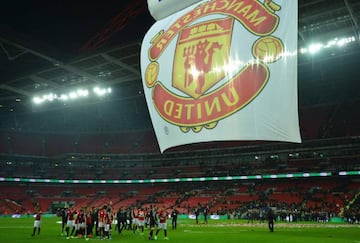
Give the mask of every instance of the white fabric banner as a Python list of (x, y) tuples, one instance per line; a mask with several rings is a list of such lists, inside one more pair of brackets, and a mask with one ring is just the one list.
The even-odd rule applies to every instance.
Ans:
[(141, 72), (146, 100), (161, 152), (171, 147), (192, 143), (210, 141), (248, 140), (265, 140), (272, 141), (301, 142), (298, 120), (297, 71), (297, 23), (298, 9), (297, 0), (263, 0), (213, 0), (199, 2), (156, 22), (144, 37), (141, 50)]
[(148, 8), (152, 16), (155, 20), (159, 20), (164, 18), (189, 6), (197, 2), (199, 2), (202, 0), (181, 0), (183, 1), (177, 0), (147, 0)]

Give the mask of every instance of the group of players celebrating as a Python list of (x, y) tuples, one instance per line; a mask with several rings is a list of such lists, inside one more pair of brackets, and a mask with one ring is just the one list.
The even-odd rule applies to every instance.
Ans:
[(148, 227), (149, 229), (149, 233), (148, 240), (156, 240), (160, 231), (164, 231), (164, 239), (168, 241), (167, 230), (167, 219), (169, 214), (164, 206), (160, 209), (155, 206), (150, 206), (149, 208), (135, 207), (124, 208), (120, 207), (116, 213), (111, 206), (106, 205), (100, 208), (84, 209), (77, 210), (73, 207), (61, 210), (62, 224), (62, 229), (61, 234), (67, 237), (66, 239), (82, 237), (90, 238), (94, 236), (95, 237), (105, 239), (111, 239), (111, 232), (113, 222), (116, 226), (115, 229), (120, 234), (125, 230), (132, 230), (134, 234), (144, 235), (144, 229)]

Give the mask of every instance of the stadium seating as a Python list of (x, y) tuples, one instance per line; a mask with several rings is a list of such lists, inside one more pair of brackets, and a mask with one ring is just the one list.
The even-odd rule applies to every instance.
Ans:
[[(254, 186), (262, 189), (254, 192), (246, 192), (255, 185), (241, 182), (238, 187), (233, 183), (227, 183), (226, 188), (232, 188), (225, 193), (216, 189), (223, 187), (223, 183), (214, 183), (212, 190), (190, 189), (185, 198), (183, 193), (173, 193), (175, 184), (170, 183), (159, 186), (135, 185), (127, 185), (116, 187), (105, 185), (51, 185), (39, 184), (30, 186), (25, 184), (17, 185), (6, 183), (0, 185), (1, 192), (0, 196), (2, 202), (0, 206), (2, 213), (22, 213), (33, 212), (36, 205), (45, 211), (51, 211), (51, 204), (55, 201), (73, 201), (77, 207), (99, 207), (106, 204), (111, 205), (115, 208), (137, 205), (148, 206), (152, 204), (164, 205), (168, 208), (177, 207), (180, 212), (187, 213), (192, 212), (194, 207), (210, 205), (212, 212), (225, 213), (229, 210), (238, 210), (244, 213), (247, 207), (260, 207), (266, 205), (274, 205), (283, 208), (291, 209), (295, 207), (299, 209), (311, 211), (327, 211), (337, 214), (346, 206), (350, 199), (354, 197), (360, 185), (358, 181), (349, 179), (340, 179), (336, 181), (322, 178), (302, 179), (301, 186), (294, 186), (299, 181), (289, 180), (285, 181), (287, 186), (279, 186), (285, 184), (280, 181), (274, 181)], [(339, 193), (340, 182), (344, 186)], [(203, 188), (200, 181), (197, 188)], [(188, 188), (195, 188), (193, 183)], [(293, 191), (289, 191), (291, 185)]]

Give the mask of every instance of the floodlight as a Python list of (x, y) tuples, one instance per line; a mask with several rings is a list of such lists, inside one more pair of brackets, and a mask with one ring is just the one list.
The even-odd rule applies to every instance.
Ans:
[(88, 92), (89, 93), (87, 89), (78, 89), (77, 91), (77, 95), (81, 97), (85, 97), (88, 96)]
[(339, 38), (337, 37), (328, 41), (325, 45), (321, 43), (310, 44), (308, 48), (300, 48), (299, 51), (302, 55), (303, 54), (307, 53), (314, 54), (318, 52), (322, 49), (327, 49), (335, 47), (343, 47), (351, 43), (356, 41), (356, 40), (355, 36), (351, 36), (347, 37)]
[(94, 87), (93, 91), (96, 95), (101, 96), (105, 95), (107, 92), (108, 91), (102, 88), (96, 87)]
[(34, 103), (37, 104), (41, 104), (43, 101), (44, 100), (39, 97), (34, 97), (33, 100)]
[(70, 99), (74, 99), (78, 98), (78, 96), (76, 92), (70, 92), (69, 95)]
[[(85, 98), (91, 95), (88, 89), (78, 88), (76, 90), (70, 91), (66, 93), (58, 94), (54, 93), (44, 94), (42, 97), (36, 96), (32, 99), (35, 104), (40, 104), (44, 102), (51, 102), (55, 100), (66, 101), (71, 100), (75, 100), (79, 98)], [(112, 92), (112, 90), (110, 87), (104, 88), (100, 88), (96, 86), (96, 87), (93, 88), (93, 94), (95, 94), (98, 96), (103, 96), (108, 94)]]
[(64, 94), (63, 93), (60, 97), (60, 101), (61, 100), (65, 101), (69, 99), (68, 95)]
[(50, 101), (50, 102), (54, 100), (55, 99), (57, 99), (57, 95), (52, 93), (51, 93), (46, 96), (46, 100)]
[(329, 41), (326, 46), (323, 47), (325, 48), (329, 48), (337, 44), (337, 38), (334, 39)]
[(100, 92), (100, 88), (96, 86), (96, 87), (93, 88), (93, 92), (98, 95), (99, 95), (101, 91)]
[(315, 43), (310, 45), (309, 44), (308, 50), (310, 54), (314, 54), (318, 52), (323, 48), (323, 44), (321, 43)]

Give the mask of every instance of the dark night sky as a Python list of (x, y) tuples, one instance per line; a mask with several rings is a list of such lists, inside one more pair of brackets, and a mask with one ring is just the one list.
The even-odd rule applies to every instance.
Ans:
[[(25, 0), (3, 0), (0, 9), (0, 26), (14, 33), (11, 35), (22, 40), (36, 43), (40, 43), (63, 53), (72, 55), (78, 53), (80, 48), (91, 38), (104, 29), (113, 18), (120, 13), (136, 0), (33, 0), (29, 1)], [(107, 41), (106, 45), (112, 45), (123, 42), (129, 42), (137, 39), (141, 39), (153, 21), (146, 7), (138, 16), (131, 17), (122, 30), (116, 33)], [(7, 38), (2, 32), (0, 36)], [(146, 5), (146, 0), (142, 0), (144, 5)]]

